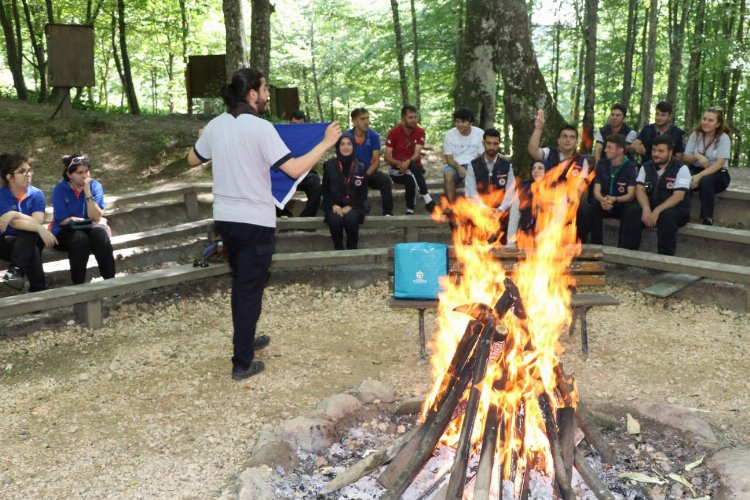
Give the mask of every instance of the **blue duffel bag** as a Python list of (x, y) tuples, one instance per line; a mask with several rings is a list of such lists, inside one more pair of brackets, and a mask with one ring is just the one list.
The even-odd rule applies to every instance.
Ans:
[(400, 299), (436, 299), (440, 291), (440, 278), (447, 275), (448, 269), (447, 246), (439, 243), (418, 242), (420, 243), (399, 243), (394, 246), (394, 297)]

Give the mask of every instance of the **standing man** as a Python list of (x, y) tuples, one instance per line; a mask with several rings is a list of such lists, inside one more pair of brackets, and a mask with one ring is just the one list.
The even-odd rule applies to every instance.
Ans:
[(444, 192), (449, 202), (454, 203), (456, 196), (456, 188), (462, 184), (467, 174), (467, 168), (471, 161), (481, 156), (485, 149), (483, 145), (483, 130), (473, 125), (474, 117), (473, 113), (467, 108), (459, 108), (453, 114), (454, 127), (445, 134), (443, 148), (444, 157), (446, 162), (444, 169)]
[[(630, 202), (634, 200), (635, 196), (637, 170), (635, 164), (631, 162), (625, 154), (625, 138), (619, 134), (613, 134), (607, 137), (604, 152), (606, 157), (597, 164), (593, 189), (593, 199), (589, 205), (589, 224), (591, 232), (591, 244), (603, 245), (603, 217), (611, 217), (621, 219), (622, 214)], [(622, 225), (620, 225), (620, 235), (618, 239), (618, 246), (622, 246)]]
[(674, 255), (676, 251), (678, 228), (688, 223), (690, 212), (690, 200), (689, 191), (691, 179), (689, 168), (673, 157), (673, 141), (671, 135), (659, 135), (652, 142), (652, 159), (641, 166), (636, 180), (637, 184), (635, 194), (637, 203), (631, 204), (625, 211), (621, 221), (622, 247), (633, 250), (639, 250), (643, 227), (657, 228), (658, 254)]
[[(322, 190), (320, 177), (315, 170), (311, 170), (305, 177), (296, 187), (296, 191), (303, 191), (307, 198), (304, 209), (300, 213), (300, 217), (315, 217), (321, 204)], [(306, 116), (303, 111), (297, 110), (290, 114), (289, 124), (297, 124), (306, 123)], [(277, 217), (293, 217), (293, 213), (286, 206), (282, 209), (276, 208), (276, 213)]]
[(379, 170), (380, 163), (381, 145), (380, 135), (369, 127), (369, 111), (363, 107), (354, 109), (350, 114), (352, 121), (353, 127), (344, 133), (352, 139), (357, 159), (368, 166), (368, 188), (380, 190), (383, 216), (391, 216), (393, 212), (392, 185), (390, 176)]
[(683, 130), (672, 124), (673, 110), (672, 105), (666, 101), (661, 101), (656, 106), (654, 123), (647, 125), (642, 129), (637, 138), (632, 144), (634, 151), (640, 155), (643, 163), (651, 160), (651, 151), (654, 138), (659, 135), (667, 134), (672, 137), (674, 145), (674, 157), (681, 161), (684, 150), (684, 135)]
[(629, 156), (632, 161), (635, 161), (634, 154), (635, 150), (631, 144), (637, 139), (637, 132), (629, 127), (625, 122), (625, 118), (627, 113), (627, 109), (623, 104), (615, 103), (611, 108), (610, 112), (609, 123), (596, 131), (595, 136), (594, 164), (597, 165), (600, 159), (604, 144), (606, 138), (613, 134), (620, 134), (625, 138), (626, 144), (625, 154)]
[(425, 143), (425, 131), (417, 125), (418, 117), (417, 109), (411, 105), (404, 105), (401, 110), (401, 123), (390, 130), (387, 137), (385, 155), (386, 162), (391, 165), (391, 177), (394, 182), (405, 186), (406, 208), (406, 215), (414, 215), (417, 191), (423, 197), (427, 211), (432, 212), (435, 207), (435, 203), (429, 194), (424, 176), (424, 169), (421, 162), (421, 152)]
[(483, 154), (471, 161), (466, 170), (466, 180), (465, 193), (467, 198), (472, 199), (480, 203), (485, 204), (482, 198), (499, 211), (505, 212), (510, 208), (515, 190), (515, 180), (511, 162), (509, 158), (498, 154), (500, 145), (500, 132), (493, 128), (489, 128), (483, 134)]
[(256, 327), (261, 311), (263, 292), (274, 249), (275, 206), (271, 188), (270, 169), (279, 169), (294, 178), (310, 170), (327, 149), (334, 145), (341, 134), (339, 122), (332, 122), (326, 130), (324, 139), (309, 152), (298, 158), (294, 158), (271, 123), (259, 117), (266, 109), (270, 95), (265, 75), (257, 69), (241, 68), (234, 72), (231, 82), (222, 86), (220, 91), (228, 110), (208, 123), (188, 156), (188, 163), (195, 167), (212, 159), (213, 181), (213, 216), (216, 228), (222, 238), (232, 273), (232, 310), (234, 354), (232, 358), (232, 379), (239, 381), (264, 371), (264, 362), (254, 360), (255, 350), (265, 347), (271, 341), (267, 335), (256, 337)]

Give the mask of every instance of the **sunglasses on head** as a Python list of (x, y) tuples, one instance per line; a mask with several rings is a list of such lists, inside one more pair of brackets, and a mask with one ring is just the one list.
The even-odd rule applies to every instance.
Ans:
[(73, 172), (79, 165), (89, 166), (90, 162), (88, 157), (84, 155), (78, 156), (72, 158), (68, 167), (68, 173)]

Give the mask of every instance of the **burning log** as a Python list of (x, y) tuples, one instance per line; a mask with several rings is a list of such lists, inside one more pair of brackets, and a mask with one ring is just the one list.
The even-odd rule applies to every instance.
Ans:
[(552, 455), (555, 473), (555, 482), (559, 488), (560, 492), (560, 497), (564, 500), (573, 500), (575, 497), (570, 486), (572, 478), (568, 475), (562, 458), (556, 425), (548, 395), (546, 393), (539, 396), (539, 406), (543, 416)]
[[(503, 427), (502, 417), (499, 414), (496, 403), (492, 402), (488, 411), (484, 430), (482, 438), (482, 445), (475, 486), (474, 491), (474, 500), (484, 500), (489, 498), (496, 451), (498, 434)], [(502, 477), (502, 470), (499, 475)]]
[(568, 479), (572, 478), (572, 474), (576, 444), (575, 443), (575, 408), (558, 408), (557, 413), (557, 418), (558, 436), (560, 447), (560, 455), (562, 459), (566, 474)]
[(466, 469), (471, 447), (471, 438), (480, 401), (481, 387), (486, 371), (492, 337), (495, 332), (495, 320), (493, 316), (488, 315), (483, 329), (478, 347), (477, 361), (474, 371), (471, 390), (458, 444), (446, 496), (450, 498), (456, 498), (465, 487)]
[(615, 498), (590, 465), (580, 450), (576, 449), (574, 457), (575, 468), (592, 491), (598, 500), (615, 500)]

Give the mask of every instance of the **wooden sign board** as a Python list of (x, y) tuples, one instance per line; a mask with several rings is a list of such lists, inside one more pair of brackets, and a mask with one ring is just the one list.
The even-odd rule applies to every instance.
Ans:
[(220, 97), (220, 88), (226, 82), (225, 75), (225, 54), (207, 55), (189, 56), (186, 74), (186, 84), (188, 100), (195, 98), (207, 98)]
[(288, 120), (290, 115), (294, 112), (300, 109), (300, 101), (298, 88), (285, 88), (271, 87), (271, 111), (273, 115), (281, 119)]
[(78, 25), (46, 24), (45, 29), (47, 42), (49, 86), (54, 87), (86, 87), (95, 85), (94, 60), (94, 30), (92, 25)]

